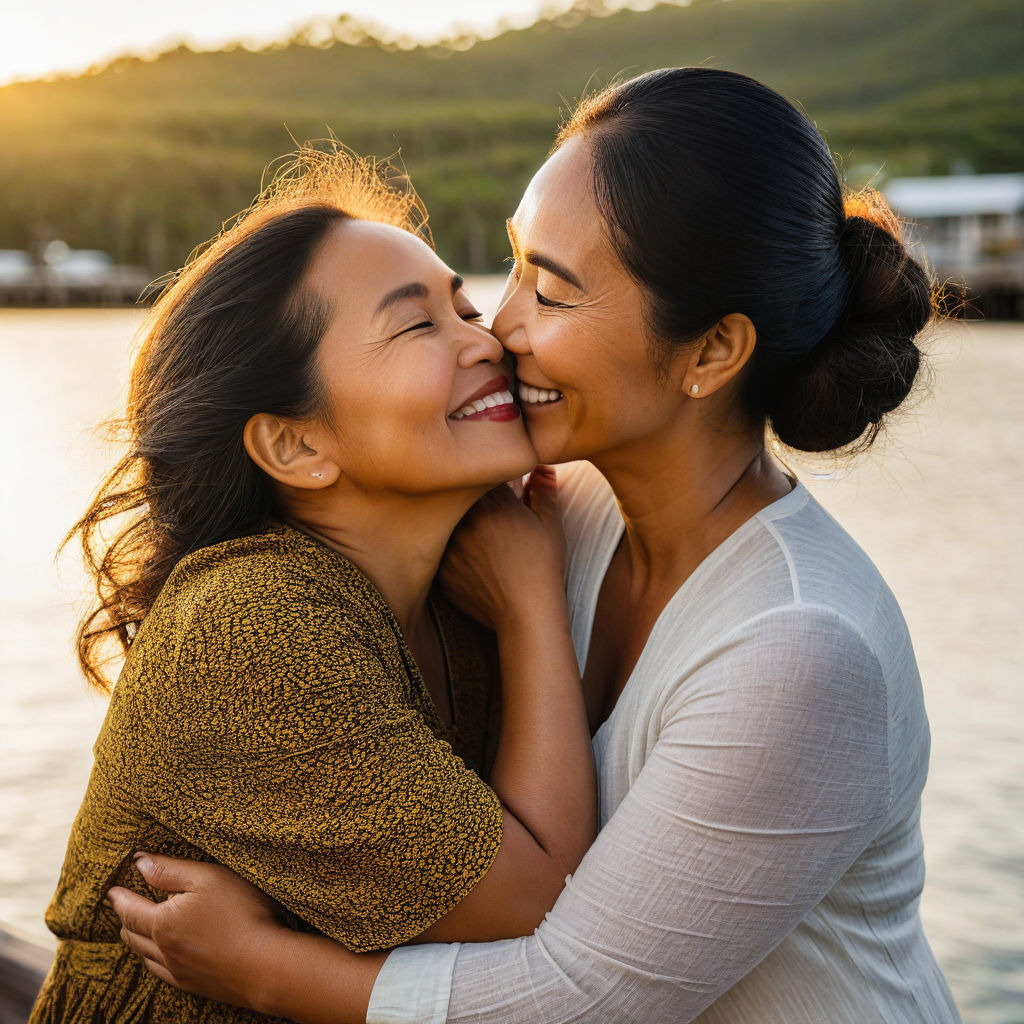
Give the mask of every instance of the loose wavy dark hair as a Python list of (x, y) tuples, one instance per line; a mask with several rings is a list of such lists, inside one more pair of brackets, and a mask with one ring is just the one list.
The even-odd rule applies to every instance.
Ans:
[(743, 75), (707, 67), (658, 70), (609, 87), (583, 101), (560, 130), (554, 148), (577, 135), (586, 137), (593, 158), (593, 191), (618, 259), (645, 291), (648, 327), (657, 347), (667, 351), (697, 339), (727, 313), (744, 313), (756, 327), (757, 345), (745, 377), (744, 399), (750, 412), (766, 421), (783, 444), (806, 452), (864, 449), (875, 439), (884, 416), (906, 399), (919, 369), (920, 352), (914, 339), (933, 315), (932, 287), (926, 274), (904, 249), (900, 223), (876, 192), (844, 195), (828, 146), (811, 121), (778, 93)]
[[(86, 566), (95, 583), (97, 603), (82, 619), (77, 635), (77, 653), (88, 682), (103, 692), (112, 686), (104, 671), (111, 654), (123, 654), (176, 563), (190, 551), (247, 533), (275, 509), (275, 492), (268, 477), (248, 458), (243, 445), (244, 424), (257, 412), (300, 418), (323, 413), (323, 391), (314, 359), (331, 317), (330, 301), (303, 287), (303, 278), (318, 246), (332, 225), (350, 217), (391, 224), (430, 240), (424, 208), (415, 193), (395, 181), (391, 165), (357, 157), (333, 143), (326, 151), (307, 144), (289, 159), (248, 210), (226, 224), (218, 237), (195, 253), (158, 300), (142, 330), (142, 344), (133, 365), (126, 416), (117, 425), (129, 448), (102, 484), (95, 499), (64, 540), (81, 539)], [(106, 524), (114, 524), (112, 539), (103, 536)]]

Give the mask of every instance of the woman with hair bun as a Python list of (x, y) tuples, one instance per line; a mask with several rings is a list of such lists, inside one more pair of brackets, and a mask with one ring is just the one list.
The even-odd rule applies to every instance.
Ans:
[[(851, 452), (867, 446), (913, 387), (920, 359), (916, 338), (932, 316), (929, 280), (904, 249), (898, 223), (876, 195), (844, 196), (830, 153), (811, 122), (778, 94), (741, 74), (693, 67), (658, 71), (613, 86), (580, 104), (508, 224), (515, 263), (493, 330), (516, 359), (520, 401), (541, 461), (561, 464), (559, 501), (568, 547), (566, 592), (598, 764), (601, 832), (545, 920), (532, 936), (497, 943), (399, 948), (382, 965), (283, 928), (266, 902), (223, 869), (154, 857), (144, 864), (147, 879), (176, 894), (160, 907), (120, 891), (111, 893), (128, 941), (165, 980), (303, 1021), (661, 1024), (849, 1024), (959, 1021), (957, 1010), (923, 933), (918, 908), (925, 873), (918, 815), (930, 750), (928, 726), (912, 647), (898, 604), (867, 556), (770, 453), (769, 437), (801, 452)], [(458, 565), (485, 614), (505, 579), (542, 555), (502, 541), (503, 512), (484, 502), (460, 531)]]

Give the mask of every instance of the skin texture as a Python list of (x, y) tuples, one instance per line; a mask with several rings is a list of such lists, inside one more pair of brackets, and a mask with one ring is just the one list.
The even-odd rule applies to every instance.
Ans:
[[(593, 197), (590, 154), (585, 138), (575, 136), (557, 150), (534, 177), (509, 227), (516, 262), (492, 329), (516, 360), (517, 375), (528, 386), (558, 391), (557, 402), (522, 402), (527, 427), (542, 463), (588, 459), (605, 475), (617, 496), (626, 529), (601, 588), (584, 682), (590, 726), (594, 729), (609, 713), (665, 604), (701, 561), (747, 519), (792, 489), (791, 481), (765, 450), (763, 426), (750, 418), (739, 400), (743, 371), (755, 347), (755, 331), (747, 317), (732, 313), (668, 355), (658, 350), (644, 324), (645, 293), (618, 262)], [(190, 887), (195, 904), (216, 902), (222, 916), (175, 913), (140, 899), (117, 897), (115, 907), (126, 922), (125, 940), (152, 957), (152, 967), (185, 987), (224, 993), (225, 976), (238, 978), (243, 968), (260, 971), (261, 983), (242, 992), (244, 1002), (302, 1021), (361, 1021), (359, 994), (379, 968), (336, 945), (304, 949), (300, 984), (275, 965), (298, 953), (288, 929), (238, 910), (242, 900), (226, 897), (222, 879), (207, 866), (175, 862), (167, 888)], [(509, 509), (492, 509), (467, 521), (457, 533), (461, 602), (489, 601), (509, 578), (495, 575), (490, 554)], [(519, 567), (539, 559), (528, 543), (515, 551), (511, 542), (501, 547)]]

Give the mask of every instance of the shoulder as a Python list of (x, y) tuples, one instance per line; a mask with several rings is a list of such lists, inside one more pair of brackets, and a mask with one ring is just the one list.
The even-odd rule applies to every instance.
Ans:
[[(886, 700), (886, 682), (884, 669), (874, 647), (860, 625), (832, 606), (799, 601), (776, 606), (746, 620), (720, 638), (713, 658), (734, 677), (733, 691), (749, 697), (761, 690), (772, 700), (783, 692), (813, 703), (834, 703), (838, 706), (857, 703), (884, 715)], [(745, 666), (742, 672), (735, 671), (739, 665)]]
[(305, 632), (321, 623), (325, 616), (333, 621), (372, 631), (387, 627), (387, 609), (382, 598), (364, 574), (347, 559), (289, 526), (271, 522), (257, 533), (200, 549), (183, 558), (171, 573), (158, 602), (172, 610), (176, 631), (183, 633), (207, 628), (233, 630), (233, 626), (255, 623), (275, 632), (282, 630)]
[(273, 523), (261, 532), (193, 552), (176, 566), (132, 646), (124, 678), (131, 687), (154, 691), (158, 677), (182, 700), (187, 693), (212, 702), (243, 690), (257, 701), (270, 691), (289, 699), (307, 699), (316, 691), (367, 693), (376, 681), (401, 680), (404, 670), (390, 610), (366, 576), (346, 558), (288, 527)]
[(805, 715), (858, 714), (882, 723), (886, 720), (890, 682), (902, 671), (913, 682), (917, 677), (889, 658), (885, 632), (899, 646), (910, 646), (901, 618), (886, 623), (884, 632), (877, 611), (892, 598), (881, 577), (856, 545), (802, 488), (754, 516), (694, 573), (672, 611), (675, 635), (687, 637), (676, 652), (664, 651), (666, 679), (687, 680), (681, 695), (719, 693), (724, 702), (755, 708), (778, 705), (802, 708)]
[(663, 679), (662, 737), (689, 750), (710, 742), (715, 750), (732, 751), (737, 762), (748, 763), (752, 788), (765, 782), (759, 773), (767, 772), (780, 793), (834, 784), (833, 798), (853, 799), (841, 787), (855, 783), (880, 813), (888, 806), (890, 792), (892, 707), (884, 668), (859, 626), (831, 607), (799, 602), (774, 607), (741, 623), (702, 650), (691, 652), (690, 664), (674, 678)]
[(849, 534), (801, 485), (802, 499), (789, 507), (768, 507), (759, 517), (786, 566), (794, 602), (813, 608), (829, 609), (850, 626), (888, 669), (894, 661), (912, 659), (909, 633), (896, 597), (869, 556)]
[[(406, 707), (410, 699), (407, 671), (386, 604), (364, 575), (348, 561), (291, 529), (273, 526), (259, 533), (195, 551), (177, 566), (133, 644), (115, 694), (121, 715), (131, 713), (143, 724), (151, 743), (177, 748), (218, 746), (229, 741), (233, 747), (264, 751), (288, 745), (283, 737), (306, 743), (310, 728), (365, 719), (371, 708)], [(244, 731), (230, 726), (245, 721)]]

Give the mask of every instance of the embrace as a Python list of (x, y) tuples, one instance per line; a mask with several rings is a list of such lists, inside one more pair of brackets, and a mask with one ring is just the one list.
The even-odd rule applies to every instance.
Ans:
[[(490, 331), (455, 273), (433, 253), (419, 201), (346, 152), (303, 150), (292, 169), (182, 270), (151, 312), (131, 380), (128, 450), (77, 527), (95, 572), (100, 605), (82, 623), (78, 650), (87, 676), (105, 688), (101, 649), (113, 637), (126, 651), (47, 923), (62, 943), (32, 1015), (32, 1024), (243, 1021), (666, 1024), (953, 1024), (960, 1019), (918, 918), (924, 866), (919, 817), (930, 738), (911, 641), (896, 601), (869, 559), (771, 451), (848, 453), (866, 447), (912, 389), (920, 361), (916, 338), (933, 316), (928, 277), (902, 246), (900, 224), (875, 193), (844, 194), (826, 143), (805, 116), (771, 89), (737, 73), (692, 67), (642, 74), (582, 101), (508, 223), (514, 266)], [(527, 477), (521, 499), (505, 482)]]

